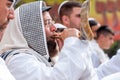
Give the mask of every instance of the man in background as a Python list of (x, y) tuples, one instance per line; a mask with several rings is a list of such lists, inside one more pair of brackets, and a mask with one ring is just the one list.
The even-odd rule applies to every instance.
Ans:
[(90, 18), (88, 19), (89, 23), (91, 29), (94, 34), (94, 39), (90, 41), (91, 50), (91, 54), (93, 65), (96, 69), (101, 63), (102, 63), (108, 60), (108, 56), (107, 58), (103, 50), (101, 50), (103, 49), (99, 47), (99, 44), (96, 39), (97, 37), (97, 31), (100, 27), (100, 26), (99, 22), (95, 19), (94, 18)]
[(88, 21), (91, 29), (94, 35), (94, 37), (95, 39), (97, 35), (96, 32), (97, 30), (100, 26), (99, 22), (95, 19), (93, 18), (88, 18)]
[(97, 31), (97, 35), (96, 40), (100, 47), (100, 48), (105, 49), (109, 49), (114, 42), (114, 38), (113, 40), (114, 36), (114, 32), (106, 25), (104, 25), (100, 27)]
[[(63, 1), (65, 2), (61, 3), (58, 9), (58, 14), (62, 25), (66, 26), (68, 28), (75, 28), (81, 32), (82, 33), (83, 33), (81, 29), (83, 26), (81, 26), (82, 20), (81, 18), (82, 4), (78, 2), (72, 1)], [(90, 51), (83, 54), (88, 54), (90, 58), (88, 59), (90, 59), (88, 63), (86, 64), (90, 63), (89, 66), (94, 67), (92, 65), (91, 58), (89, 54)], [(84, 72), (87, 72), (84, 74), (88, 74), (90, 71), (90, 73), (92, 72), (88, 69), (89, 70)], [(90, 42), (84, 39), (83, 41), (87, 41), (85, 42), (88, 43)], [(84, 65), (84, 63), (81, 63), (81, 65)], [(83, 37), (85, 36), (80, 36), (80, 38)], [(89, 49), (85, 48), (87, 52), (87, 50)], [(71, 42), (73, 42), (72, 39)], [(82, 68), (84, 71), (83, 67)], [(87, 46), (89, 46), (88, 44)], [(79, 48), (81, 48), (80, 46)]]

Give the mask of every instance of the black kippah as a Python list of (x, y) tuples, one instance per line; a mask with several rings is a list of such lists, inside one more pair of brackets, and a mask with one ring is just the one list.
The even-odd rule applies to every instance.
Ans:
[(98, 24), (99, 23), (95, 20), (89, 20), (90, 27), (92, 27)]

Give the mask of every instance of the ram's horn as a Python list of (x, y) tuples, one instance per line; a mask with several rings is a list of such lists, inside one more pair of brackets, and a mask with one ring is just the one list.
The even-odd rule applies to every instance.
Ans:
[(90, 9), (90, 0), (86, 0), (82, 5), (81, 11), (80, 16), (81, 14), (81, 26), (80, 26), (82, 38), (90, 40), (93, 39), (93, 34), (89, 25), (88, 18), (89, 13)]

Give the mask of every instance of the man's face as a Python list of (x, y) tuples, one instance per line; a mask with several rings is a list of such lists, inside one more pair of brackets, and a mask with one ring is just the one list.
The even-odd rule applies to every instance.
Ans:
[(69, 26), (67, 27), (74, 28), (78, 28), (76, 29), (80, 30), (81, 18), (80, 11), (81, 13), (81, 8), (77, 7), (74, 7), (72, 10), (72, 12), (69, 18)]
[(103, 48), (104, 49), (109, 49), (114, 42), (114, 36), (111, 34), (109, 34), (105, 36), (103, 34), (103, 37), (101, 37), (102, 39), (101, 38), (102, 42), (101, 40)]
[(0, 3), (0, 30), (3, 30), (6, 26), (8, 24), (9, 20), (14, 18), (14, 13), (12, 9), (11, 8), (12, 2), (8, 0), (1, 0)]
[(55, 35), (56, 27), (55, 27), (51, 17), (49, 13), (50, 12), (43, 12), (43, 17), (44, 21), (45, 29), (47, 40), (48, 40), (52, 39), (51, 36)]

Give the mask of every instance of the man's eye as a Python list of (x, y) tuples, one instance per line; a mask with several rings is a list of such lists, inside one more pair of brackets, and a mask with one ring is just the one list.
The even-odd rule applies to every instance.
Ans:
[(113, 40), (113, 38), (111, 37), (108, 39)]
[(12, 2), (10, 2), (6, 4), (8, 8), (10, 8), (12, 4)]
[(75, 16), (80, 17), (82, 16), (79, 14)]

